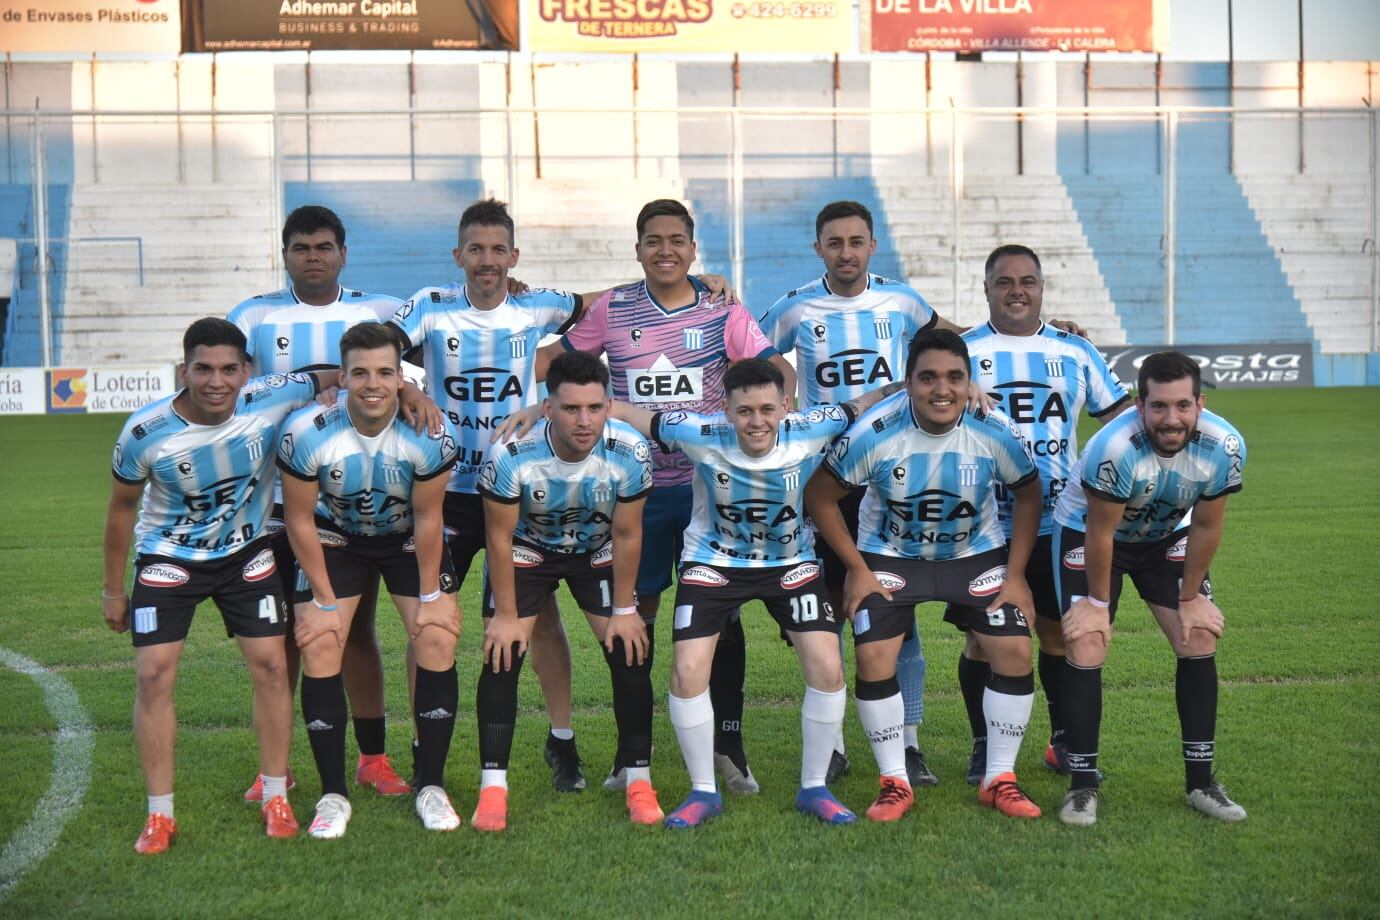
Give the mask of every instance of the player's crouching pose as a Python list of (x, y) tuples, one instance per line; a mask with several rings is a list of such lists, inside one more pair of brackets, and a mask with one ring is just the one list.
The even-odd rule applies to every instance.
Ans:
[(637, 611), (634, 590), (641, 547), (643, 504), (652, 486), (650, 450), (630, 426), (609, 418), (608, 370), (594, 355), (570, 351), (553, 358), (546, 375), (549, 394), (543, 405), (544, 420), (527, 435), (492, 450), (477, 485), (484, 500), (490, 598), (483, 647), (485, 659), (477, 690), (482, 789), (471, 824), (478, 830), (497, 831), (506, 828), (508, 763), (516, 717), (518, 679), (537, 616), (560, 581), (564, 579), (602, 645), (611, 674), (619, 760), (627, 769), (626, 800), (630, 818), (636, 824), (657, 824), (664, 818), (649, 776), (652, 740), (651, 632)]
[(444, 790), (444, 770), (459, 698), (454, 653), (460, 627), (453, 570), (442, 537), (442, 510), (448, 473), (456, 460), (457, 446), (448, 426), (441, 434), (417, 433), (398, 417), (398, 399), (403, 380), (397, 336), (385, 325), (364, 322), (349, 329), (341, 338), (340, 382), (347, 392), (343, 402), (329, 407), (314, 406), (292, 415), (278, 450), (278, 464), (283, 473), (284, 521), (299, 567), (295, 605), (295, 634), (303, 656), (302, 712), (324, 792), (308, 833), (319, 839), (342, 837), (352, 814), (345, 781), (345, 728), (348, 716), (341, 672), (343, 648), (370, 569), (378, 569), (408, 630), (418, 669), (413, 703), (418, 744), (415, 779), (417, 812), (427, 830), (455, 830), (460, 822)]
[(1174, 351), (1147, 356), (1139, 371), (1136, 410), (1118, 417), (1089, 440), (1073, 476), (1079, 483), (1063, 490), (1053, 515), (1059, 536), (1054, 548), (1067, 654), (1063, 679), (1071, 785), (1061, 804), (1059, 818), (1068, 825), (1094, 825), (1099, 797), (1098, 751), (1102, 702), (1101, 669), (1111, 637), (1123, 576), (1128, 573), (1177, 655), (1175, 692), (1180, 722), (1188, 805), (1206, 815), (1229, 823), (1246, 819), (1246, 811), (1230, 799), (1213, 775), (1218, 686), (1214, 651), (1225, 620), (1212, 598), (1208, 570), (1222, 536), (1226, 497), (1241, 489), (1246, 447), (1239, 433), (1226, 420), (1204, 409), (1199, 366), (1193, 359)]
[[(244, 334), (227, 321), (208, 317), (192, 323), (183, 336), (182, 390), (131, 414), (118, 438), (112, 461), (114, 480), (105, 527), (102, 611), (109, 626), (120, 633), (132, 627), (137, 677), (133, 728), (148, 792), (148, 817), (134, 849), (143, 855), (165, 852), (177, 833), (173, 801), (173, 755), (176, 733), (173, 691), (179, 661), (197, 604), (210, 597), (216, 603), (247, 664), (254, 691), (254, 721), (264, 785), (262, 813), (269, 837), (293, 837), (299, 828), (286, 798), (292, 711), (283, 640), (288, 619), (265, 529), (273, 494), (273, 458), (281, 427), (291, 411), (312, 402), (321, 377), (298, 373), (250, 379)], [(136, 536), (138, 557), (131, 595), (124, 592), (124, 572), (130, 544)]]
[[(914, 605), (937, 599), (951, 604), (950, 616), (961, 615), (992, 665), (983, 702), (988, 725), (987, 767), (979, 800), (1011, 817), (1039, 817), (1040, 811), (1017, 785), (1013, 766), (1030, 716), (1034, 694), (1030, 632), (1025, 612), (1034, 608), (1023, 574), (1036, 539), (1041, 506), (1038, 472), (1018, 433), (1003, 415), (979, 416), (964, 410), (969, 386), (969, 355), (962, 339), (950, 330), (928, 330), (913, 337), (906, 361), (906, 394), (896, 394), (870, 409), (836, 444), (806, 489), (806, 505), (818, 530), (847, 568), (843, 599), (852, 622), (857, 655), (857, 705), (881, 772), (881, 791), (866, 813), (874, 821), (898, 820), (913, 804), (902, 743), (903, 704), (896, 678), (896, 664), (903, 637), (915, 628)], [(860, 508), (858, 544), (854, 546), (837, 504), (852, 488), (869, 486)], [(994, 484), (1003, 483), (1015, 497), (1009, 552), (999, 523)]]

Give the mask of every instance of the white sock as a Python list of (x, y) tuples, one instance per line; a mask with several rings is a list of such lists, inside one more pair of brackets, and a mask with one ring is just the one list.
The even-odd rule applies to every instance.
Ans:
[(839, 728), (834, 741), (834, 750), (841, 755), (846, 755), (846, 750), (842, 722), (840, 722)]
[(148, 814), (161, 814), (170, 819), (175, 819), (173, 797), (173, 793), (169, 793), (165, 795), (152, 795), (148, 796)]
[(495, 769), (481, 769), (481, 789), (496, 786), (506, 790), (508, 787), (506, 778), (507, 770)]
[(1015, 695), (998, 692), (987, 686), (983, 696), (983, 708), (987, 723), (987, 760), (984, 787), (988, 786), (1000, 774), (1013, 772), (1017, 756), (1032, 710), (1034, 693)]
[(550, 735), (558, 740), (572, 740), (574, 736), (573, 728), (568, 727), (564, 728), (556, 728), (552, 727), (550, 730)]
[(801, 788), (806, 789), (825, 785), (825, 780), (835, 740), (839, 737), (846, 707), (846, 690), (842, 688), (834, 692), (826, 692), (807, 686), (802, 705), (802, 749)]
[(634, 782), (641, 780), (650, 781), (651, 777), (649, 765), (641, 767), (626, 767), (626, 783), (629, 785)]
[(900, 691), (889, 697), (877, 700), (857, 699), (857, 703), (860, 720), (868, 736), (881, 775), (907, 779), (902, 731), (904, 715), (904, 704)]
[(904, 726), (904, 744), (906, 748), (919, 748), (918, 741), (918, 724), (908, 724)]
[(669, 694), (669, 715), (676, 732), (693, 790), (711, 792), (717, 791), (713, 762), (714, 713), (708, 689), (698, 696), (686, 699)]
[(287, 779), (286, 775), (275, 777), (263, 775), (263, 802), (267, 802), (276, 797), (286, 797), (287, 793)]

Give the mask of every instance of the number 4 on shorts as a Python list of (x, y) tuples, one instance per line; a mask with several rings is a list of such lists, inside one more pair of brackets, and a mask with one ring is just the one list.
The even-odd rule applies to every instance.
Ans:
[(261, 597), (258, 606), (258, 618), (267, 621), (273, 625), (279, 622), (277, 607), (274, 596), (269, 595)]

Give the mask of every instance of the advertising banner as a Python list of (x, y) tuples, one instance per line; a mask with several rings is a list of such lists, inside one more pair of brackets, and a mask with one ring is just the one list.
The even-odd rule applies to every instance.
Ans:
[(526, 51), (592, 52), (840, 53), (854, 50), (853, 17), (849, 0), (830, 0), (826, 2), (762, 2), (758, 0), (528, 0)]
[(182, 51), (180, 0), (0, 0), (0, 52), (86, 54), (108, 52), (156, 53), (178, 54)]
[(0, 368), (0, 415), (41, 414), (45, 412), (45, 377), (42, 368)]
[(55, 368), (47, 370), (44, 391), (47, 412), (57, 414), (84, 413), (127, 413), (174, 393), (176, 389), (174, 366), (170, 365), (151, 366), (116, 366), (69, 368)]
[(1006, 51), (1040, 52), (1061, 51), (1082, 52), (1163, 51), (1167, 43), (1168, 12), (1166, 0), (1119, 0), (1114, 4), (1101, 0), (863, 0), (871, 4), (871, 51), (934, 51), (957, 52)]
[(336, 50), (516, 49), (518, 45), (518, 0), (292, 0), (200, 0), (198, 19), (192, 31), (196, 51), (265, 50)]
[(1134, 386), (1142, 362), (1149, 354), (1169, 350), (1179, 351), (1192, 357), (1200, 366), (1205, 387), (1227, 388), (1310, 387), (1314, 385), (1313, 348), (1311, 343), (1292, 344), (1208, 345), (1162, 345), (1130, 346), (1102, 350), (1112, 370), (1129, 386)]

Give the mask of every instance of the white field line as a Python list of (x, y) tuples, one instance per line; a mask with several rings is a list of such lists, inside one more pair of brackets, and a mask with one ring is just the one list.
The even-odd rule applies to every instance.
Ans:
[(36, 805), (32, 816), (0, 850), (0, 902), (5, 899), (25, 875), (46, 857), (56, 843), (66, 823), (80, 808), (91, 779), (92, 748), (94, 744), (92, 724), (74, 689), (66, 680), (28, 658), (0, 646), (0, 665), (31, 677), (42, 689), (47, 707), (57, 724), (53, 756), (52, 783)]

